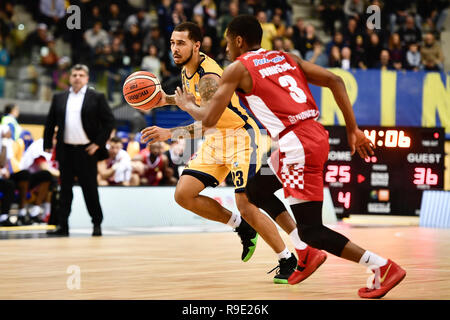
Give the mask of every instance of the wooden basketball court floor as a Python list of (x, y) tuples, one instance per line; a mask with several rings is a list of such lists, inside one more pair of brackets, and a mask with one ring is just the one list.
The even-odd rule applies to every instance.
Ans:
[[(125, 300), (293, 300), (359, 299), (356, 291), (364, 285), (371, 274), (363, 267), (328, 254), (328, 259), (310, 278), (297, 285), (276, 285), (271, 281), (275, 273), (267, 274), (277, 263), (275, 254), (260, 237), (252, 260), (245, 263), (240, 261), (241, 245), (236, 233), (224, 229), (219, 232), (158, 233), (148, 234), (108, 235), (97, 238), (91, 237), (89, 232), (64, 238), (41, 238), (0, 240), (0, 299), (76, 300), (80, 299)], [(416, 225), (396, 223), (382, 225), (340, 222), (332, 227), (363, 247), (395, 261), (407, 271), (406, 279), (382, 299), (421, 300), (450, 300), (450, 233), (448, 229), (423, 228)], [(289, 248), (293, 247), (287, 235), (282, 232), (282, 236)]]

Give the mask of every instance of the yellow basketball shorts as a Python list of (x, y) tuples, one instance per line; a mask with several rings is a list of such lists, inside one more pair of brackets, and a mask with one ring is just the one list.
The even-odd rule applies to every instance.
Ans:
[(231, 173), (236, 193), (244, 192), (248, 179), (255, 175), (261, 166), (261, 154), (259, 146), (260, 140), (260, 132), (258, 127), (252, 119), (248, 119), (247, 123), (243, 127), (236, 129), (212, 129), (216, 131), (210, 134), (206, 133), (206, 138), (200, 148), (192, 157), (183, 171), (182, 175), (190, 175), (201, 181), (206, 186), (215, 187), (225, 180), (228, 174)]

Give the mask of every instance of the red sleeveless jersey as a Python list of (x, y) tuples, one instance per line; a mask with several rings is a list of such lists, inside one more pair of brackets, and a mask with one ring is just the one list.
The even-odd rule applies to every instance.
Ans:
[(303, 72), (298, 65), (287, 53), (279, 51), (269, 51), (262, 49), (258, 49), (260, 50), (247, 52), (237, 58), (246, 68), (252, 77), (253, 87), (250, 93), (247, 94), (237, 91), (237, 93), (241, 100), (256, 117), (267, 130), (272, 138), (276, 137), (287, 128), (299, 123), (301, 121), (309, 119), (317, 119), (319, 116), (319, 111), (308, 86), (306, 78)]

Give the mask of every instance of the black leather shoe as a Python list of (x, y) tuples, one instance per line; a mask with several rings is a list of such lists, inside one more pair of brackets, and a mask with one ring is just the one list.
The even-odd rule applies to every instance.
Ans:
[(49, 230), (45, 233), (49, 236), (62, 237), (68, 237), (69, 235), (69, 233), (68, 228), (57, 227), (55, 230)]
[(94, 226), (92, 236), (102, 236), (101, 226)]

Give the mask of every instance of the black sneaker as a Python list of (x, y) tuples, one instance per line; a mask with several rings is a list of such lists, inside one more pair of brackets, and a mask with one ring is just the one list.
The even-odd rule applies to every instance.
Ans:
[(295, 270), (295, 269), (297, 265), (297, 259), (294, 254), (291, 254), (291, 257), (287, 258), (288, 259), (284, 258), (279, 260), (279, 265), (274, 268), (268, 272), (268, 274), (276, 270), (276, 274), (273, 279), (274, 283), (277, 284), (288, 284), (288, 279)]
[(28, 214), (27, 214), (23, 216), (18, 216), (18, 224), (21, 226), (25, 226), (34, 224), (31, 218)]
[(18, 226), (17, 223), (12, 222), (10, 218), (11, 218), (10, 215), (7, 219), (1, 222), (0, 223), (0, 227), (7, 227)]
[(243, 246), (243, 250), (241, 258), (243, 262), (247, 262), (252, 256), (256, 248), (257, 239), (259, 234), (242, 218), (240, 225), (234, 231), (238, 233), (239, 237), (241, 238), (241, 242)]

